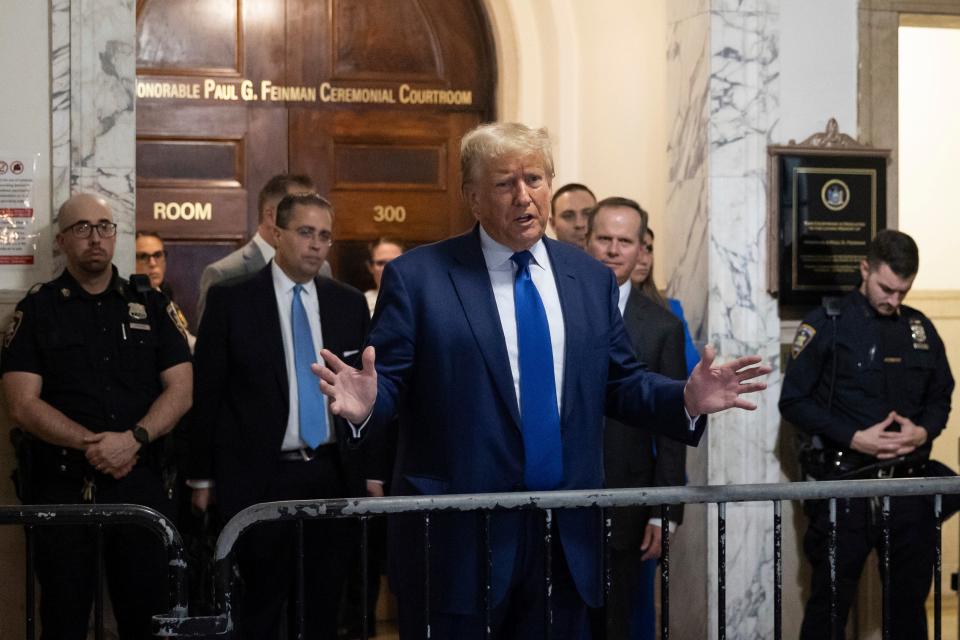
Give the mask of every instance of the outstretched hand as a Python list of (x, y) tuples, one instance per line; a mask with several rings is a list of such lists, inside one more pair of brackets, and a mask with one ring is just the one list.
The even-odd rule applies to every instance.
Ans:
[(749, 410), (755, 410), (757, 405), (739, 397), (743, 394), (764, 390), (767, 386), (765, 382), (748, 382), (771, 373), (772, 368), (766, 365), (760, 365), (761, 360), (760, 356), (744, 356), (718, 366), (713, 366), (716, 355), (716, 349), (708, 344), (703, 351), (702, 358), (693, 371), (684, 389), (684, 400), (686, 409), (691, 416), (695, 416), (714, 413), (734, 407)]
[(312, 372), (320, 378), (320, 389), (329, 399), (329, 408), (334, 415), (338, 415), (357, 425), (361, 424), (371, 414), (377, 393), (377, 376), (374, 364), (375, 358), (375, 349), (371, 345), (362, 352), (362, 369), (358, 370), (346, 364), (326, 348), (319, 353), (327, 366), (316, 363), (311, 365)]

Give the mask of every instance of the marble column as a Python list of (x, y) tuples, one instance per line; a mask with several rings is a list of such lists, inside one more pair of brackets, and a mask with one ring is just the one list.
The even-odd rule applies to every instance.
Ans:
[[(669, 146), (670, 177), (666, 224), (673, 262), (667, 292), (682, 301), (696, 341), (715, 345), (720, 361), (750, 353), (759, 354), (774, 367), (768, 391), (752, 399), (759, 405), (756, 412), (730, 411), (712, 418), (704, 441), (690, 457), (690, 483), (716, 485), (781, 481), (777, 456), (780, 327), (776, 301), (766, 293), (766, 147), (775, 136), (778, 113), (778, 4), (772, 0), (692, 0), (668, 3), (668, 101), (672, 121)], [(773, 509), (771, 504), (727, 505), (726, 540), (726, 637), (749, 639), (773, 636)], [(696, 594), (704, 606), (684, 607), (684, 616), (672, 616), (678, 637), (715, 637), (717, 633), (717, 507), (693, 507), (678, 537), (678, 547), (687, 549), (674, 573), (678, 592)]]
[[(114, 262), (124, 276), (134, 269), (135, 184), (135, 139), (136, 25), (134, 0), (51, 0), (51, 17), (52, 121), (51, 125), (53, 186), (52, 203), (54, 211), (73, 193), (83, 191), (99, 193), (110, 203), (119, 228)], [(55, 256), (50, 276), (58, 272), (63, 263), (61, 257)]]

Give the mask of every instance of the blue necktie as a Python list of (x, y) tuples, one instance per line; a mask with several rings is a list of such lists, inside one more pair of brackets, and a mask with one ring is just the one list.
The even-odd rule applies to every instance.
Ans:
[(307, 314), (299, 294), (305, 289), (298, 283), (294, 288), (291, 315), (299, 412), (300, 437), (308, 447), (315, 448), (328, 440), (328, 429), (326, 411), (322, 394), (317, 380), (310, 369), (310, 365), (317, 360)]
[(529, 251), (521, 251), (510, 256), (517, 266), (514, 290), (518, 343), (520, 380), (520, 410), (525, 459), (524, 468), (524, 481), (527, 488), (533, 490), (548, 490), (558, 487), (563, 477), (562, 450), (551, 338), (545, 309), (530, 272), (529, 265), (532, 255)]

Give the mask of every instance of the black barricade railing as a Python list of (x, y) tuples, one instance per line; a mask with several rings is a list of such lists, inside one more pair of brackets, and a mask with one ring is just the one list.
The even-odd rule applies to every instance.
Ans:
[(27, 640), (32, 640), (36, 637), (35, 604), (35, 537), (37, 528), (73, 525), (97, 527), (97, 569), (94, 614), (94, 632), (96, 640), (102, 640), (104, 633), (103, 606), (103, 528), (117, 525), (131, 525), (143, 527), (155, 533), (163, 546), (167, 557), (169, 600), (169, 611), (164, 617), (185, 619), (187, 612), (186, 562), (182, 540), (177, 530), (165, 516), (147, 507), (129, 504), (100, 505), (40, 505), (0, 506), (0, 525), (23, 525), (25, 530), (26, 567), (25, 576), (25, 628)]
[[(327, 518), (358, 518), (361, 524), (361, 556), (366, 557), (366, 524), (369, 517), (393, 514), (421, 514), (424, 522), (423, 551), (426, 595), (430, 593), (429, 557), (432, 513), (484, 512), (483, 542), (486, 550), (487, 569), (484, 573), (487, 634), (490, 630), (490, 513), (497, 511), (531, 510), (544, 512), (546, 566), (544, 590), (547, 595), (546, 623), (550, 625), (550, 523), (555, 509), (660, 506), (665, 517), (668, 505), (712, 503), (717, 505), (718, 562), (717, 571), (718, 638), (725, 639), (726, 529), (726, 503), (772, 502), (774, 577), (774, 638), (782, 638), (782, 505), (783, 501), (829, 500), (830, 514), (829, 554), (832, 580), (835, 588), (837, 536), (836, 500), (847, 498), (881, 498), (884, 548), (881, 558), (883, 581), (882, 612), (883, 638), (890, 638), (889, 529), (890, 498), (902, 496), (935, 496), (933, 505), (936, 522), (936, 551), (934, 571), (934, 638), (941, 639), (942, 496), (960, 494), (960, 477), (892, 479), (711, 486), (511, 493), (292, 501), (256, 504), (242, 511), (227, 523), (218, 540), (215, 555), (218, 608), (217, 616), (187, 618), (176, 614), (155, 616), (155, 634), (164, 637), (207, 637), (230, 633), (233, 629), (232, 588), (232, 554), (238, 538), (250, 527), (268, 522), (297, 521), (297, 547), (299, 592), (293, 602), (302, 637), (304, 604), (302, 588), (302, 522)], [(661, 638), (669, 639), (670, 535), (666, 525), (662, 531), (661, 611)], [(831, 597), (831, 617), (837, 619), (836, 588)], [(610, 519), (604, 514), (605, 543), (609, 542)], [(430, 623), (429, 594), (424, 601), (425, 619)], [(609, 572), (604, 585), (609, 591)], [(368, 588), (364, 579), (363, 598)]]

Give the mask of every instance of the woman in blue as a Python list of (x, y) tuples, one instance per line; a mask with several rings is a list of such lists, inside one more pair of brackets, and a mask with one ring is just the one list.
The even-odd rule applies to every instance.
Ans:
[(688, 376), (700, 359), (700, 354), (693, 342), (686, 319), (680, 301), (674, 298), (665, 298), (656, 287), (654, 276), (654, 261), (653, 246), (654, 234), (651, 228), (647, 227), (637, 264), (632, 274), (631, 278), (634, 284), (642, 293), (661, 305), (667, 308), (682, 322), (684, 331), (686, 364)]

